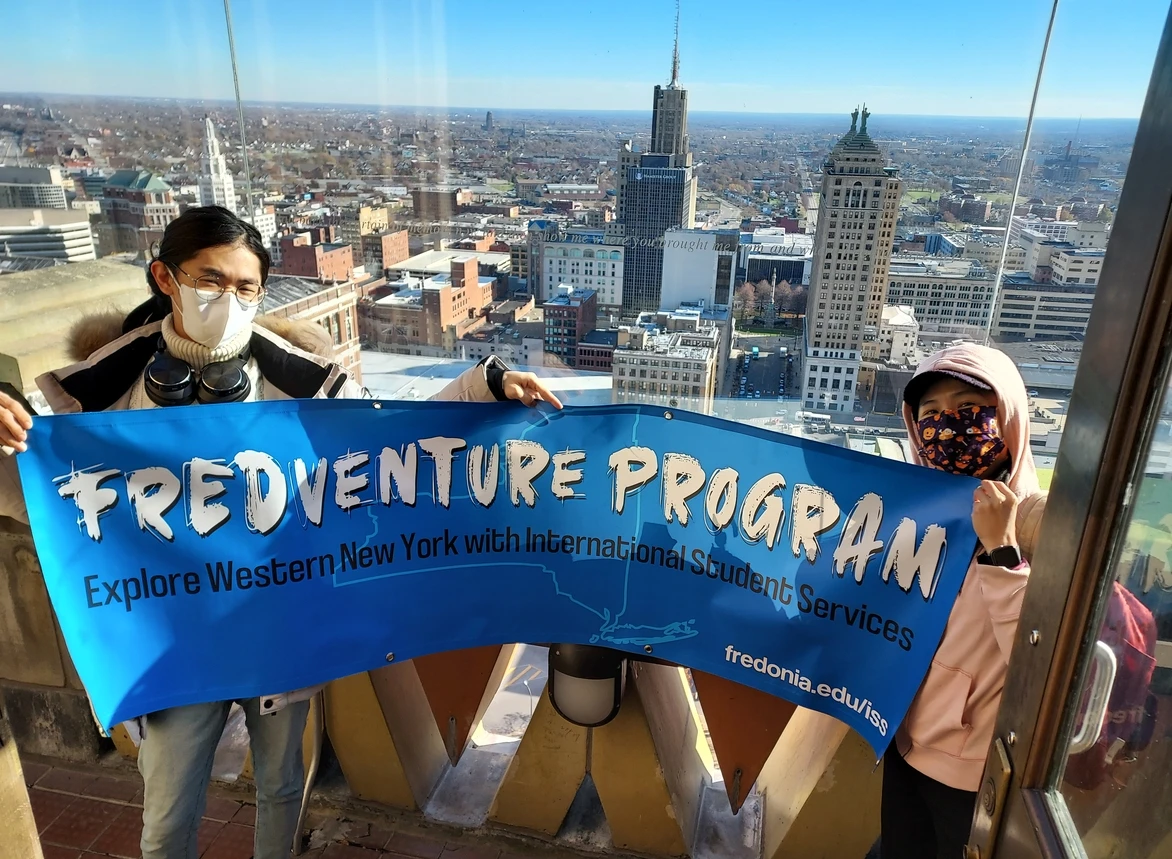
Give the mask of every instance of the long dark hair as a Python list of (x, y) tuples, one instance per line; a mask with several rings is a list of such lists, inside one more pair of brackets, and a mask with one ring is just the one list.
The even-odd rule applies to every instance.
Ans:
[[(223, 207), (214, 205), (191, 208), (166, 226), (162, 240), (155, 248), (150, 261), (159, 260), (170, 266), (180, 266), (207, 248), (229, 245), (241, 245), (256, 255), (260, 264), (262, 285), (266, 280), (271, 264), (270, 255), (259, 232), (254, 226)], [(153, 297), (129, 313), (123, 325), (123, 332), (163, 319), (171, 310), (171, 301), (161, 290), (148, 264), (146, 278)]]

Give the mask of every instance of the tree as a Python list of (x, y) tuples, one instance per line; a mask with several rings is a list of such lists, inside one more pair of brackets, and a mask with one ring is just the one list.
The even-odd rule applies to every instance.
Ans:
[(773, 288), (769, 280), (762, 280), (755, 285), (755, 309), (758, 314), (765, 313), (772, 300)]
[(791, 292), (786, 305), (786, 310), (793, 313), (802, 314), (806, 314), (807, 305), (808, 291), (806, 287), (802, 285), (798, 285)]
[(734, 313), (742, 321), (752, 314), (755, 303), (756, 297), (754, 289), (752, 285), (748, 283), (743, 283), (736, 288), (734, 296), (733, 307)]
[(784, 310), (788, 310), (793, 298), (793, 289), (787, 280), (782, 280), (777, 283), (775, 291), (775, 296), (774, 300), (778, 311)]

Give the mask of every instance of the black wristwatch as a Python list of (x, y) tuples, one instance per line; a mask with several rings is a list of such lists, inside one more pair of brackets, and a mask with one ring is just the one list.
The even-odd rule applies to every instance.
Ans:
[(977, 562), (981, 564), (1005, 568), (1014, 569), (1021, 565), (1023, 559), (1018, 546), (1009, 545), (996, 548), (988, 552), (978, 555)]
[(485, 367), (486, 379), (490, 392), (498, 402), (506, 400), (507, 396), (503, 388), (503, 375), (510, 369), (506, 363), (496, 355), (489, 355), (478, 363)]

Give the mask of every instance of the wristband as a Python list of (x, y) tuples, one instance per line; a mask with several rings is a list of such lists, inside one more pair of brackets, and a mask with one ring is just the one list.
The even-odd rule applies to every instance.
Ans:
[(495, 400), (500, 401), (508, 400), (503, 387), (503, 378), (507, 368), (502, 361), (494, 356), (490, 356), (482, 361), (485, 371), (487, 385)]
[(1009, 545), (996, 548), (991, 551), (978, 555), (977, 563), (1011, 569), (1015, 569), (1022, 565), (1023, 561), (1020, 551), (1017, 546)]

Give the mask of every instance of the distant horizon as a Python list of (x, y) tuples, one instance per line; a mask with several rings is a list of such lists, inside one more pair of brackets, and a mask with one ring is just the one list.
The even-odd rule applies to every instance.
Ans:
[[(496, 115), (557, 113), (570, 114), (651, 116), (651, 108), (529, 107), (519, 108), (494, 106), (377, 104), (364, 102), (343, 102), (300, 101), (289, 99), (241, 99), (243, 106), (344, 109), (359, 111), (381, 112), (466, 114), (473, 115), (491, 112)], [(0, 91), (0, 99), (6, 100), (10, 97), (34, 97), (40, 99), (100, 100), (104, 99), (159, 103), (235, 105), (235, 97), (207, 98), (56, 92), (18, 91)], [(782, 111), (688, 110), (688, 116), (789, 117), (839, 119), (850, 116), (850, 110), (820, 112)], [(1025, 122), (1028, 116), (977, 114), (886, 113), (872, 111), (873, 121), (919, 119), (1012, 121)], [(1085, 123), (1138, 123), (1140, 116), (1102, 117), (1069, 115), (1037, 116), (1034, 121)]]
[[(58, 9), (39, 4), (10, 3), (0, 35), (0, 85), (12, 91), (67, 94), (79, 90), (104, 98), (231, 99), (237, 90), (251, 104), (375, 106), (441, 112), (487, 109), (617, 111), (650, 111), (653, 87), (671, 81), (677, 18), (673, 0), (592, 0), (588, 6), (515, 0), (504, 11), (462, 0), (432, 3), (415, 0), (286, 0), (235, 5), (232, 24), (237, 68), (233, 69), (222, 3), (159, 4), (150, 0), (105, 0)], [(986, 0), (978, 8), (929, 0), (902, 0), (896, 9), (877, 13), (872, 0), (838, 0), (830, 7), (744, 0), (734, 7), (697, 0), (679, 0), (678, 79), (696, 116), (743, 113), (767, 116), (846, 114), (863, 101), (878, 116), (1023, 117), (1030, 111), (1052, 3)], [(1167, 0), (1061, 0), (1048, 49), (1035, 115), (1046, 118), (1134, 119), (1141, 113), (1168, 10)]]

